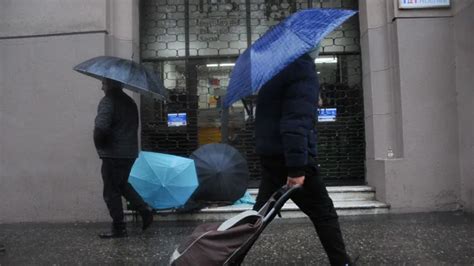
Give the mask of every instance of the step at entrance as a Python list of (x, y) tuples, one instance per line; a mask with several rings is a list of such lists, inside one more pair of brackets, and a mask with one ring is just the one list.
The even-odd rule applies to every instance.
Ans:
[[(368, 186), (338, 186), (334, 187), (327, 187), (329, 195), (333, 201), (366, 201), (375, 200), (375, 190)], [(248, 191), (252, 197), (256, 198), (259, 189), (249, 189)]]
[[(388, 213), (389, 209), (389, 205), (375, 200), (375, 191), (372, 187), (366, 186), (338, 186), (336, 187), (327, 187), (330, 196), (334, 203), (338, 215), (362, 215), (373, 214)], [(235, 205), (207, 208), (203, 209), (197, 213), (187, 214), (178, 214), (172, 211), (158, 211), (156, 215), (156, 220), (167, 220), (171, 221), (190, 220), (225, 220), (243, 211), (251, 209), (253, 205), (243, 204)], [(283, 218), (295, 218), (306, 217), (290, 199), (282, 209), (281, 214)], [(249, 189), (248, 192), (255, 199), (259, 189)], [(132, 211), (126, 211), (128, 219), (132, 219)]]

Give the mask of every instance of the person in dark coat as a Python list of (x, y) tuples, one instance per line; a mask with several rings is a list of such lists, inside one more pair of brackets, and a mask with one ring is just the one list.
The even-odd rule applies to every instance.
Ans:
[(129, 175), (134, 162), (138, 155), (138, 138), (137, 134), (139, 119), (137, 107), (133, 99), (123, 92), (121, 83), (108, 79), (104, 79), (102, 89), (106, 95), (101, 100), (98, 106), (98, 111), (95, 119), (94, 138), (94, 142), (99, 156), (102, 160), (102, 166), (101, 170), (103, 181), (103, 197), (113, 221), (111, 231), (104, 233), (98, 235), (102, 238), (113, 238), (126, 237), (127, 233), (122, 203), (122, 196), (130, 202), (132, 206), (138, 210), (142, 218), (142, 230), (148, 229), (153, 220), (153, 210), (145, 203), (141, 197), (128, 182)]
[(257, 97), (256, 122), (256, 151), (260, 155), (262, 170), (262, 178), (254, 210), (259, 210), (275, 191), (285, 184), (292, 186), (297, 184), (302, 185), (302, 189), (297, 191), (291, 198), (295, 203), (311, 220), (332, 265), (343, 265), (350, 264), (350, 259), (346, 252), (345, 246), (339, 225), (338, 216), (324, 184), (319, 175), (316, 160), (316, 133), (315, 128), (319, 86), (313, 57), (305, 54), (290, 64), (261, 88)]

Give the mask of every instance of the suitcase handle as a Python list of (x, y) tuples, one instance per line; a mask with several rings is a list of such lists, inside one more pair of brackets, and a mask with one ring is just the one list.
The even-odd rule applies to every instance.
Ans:
[(263, 217), (261, 226), (247, 242), (243, 245), (232, 255), (229, 258), (224, 265), (240, 265), (242, 262), (245, 256), (260, 234), (271, 221), (275, 217), (282, 207), (291, 196), (294, 192), (302, 188), (301, 184), (290, 187), (291, 186), (284, 185), (272, 195), (268, 201), (261, 208), (257, 213)]
[(267, 204), (265, 204), (259, 212), (263, 217), (264, 224), (268, 224), (267, 222), (272, 220), (277, 214), (286, 202), (291, 196), (294, 192), (301, 189), (302, 187), (301, 185), (297, 185), (293, 186), (284, 185), (271, 196)]

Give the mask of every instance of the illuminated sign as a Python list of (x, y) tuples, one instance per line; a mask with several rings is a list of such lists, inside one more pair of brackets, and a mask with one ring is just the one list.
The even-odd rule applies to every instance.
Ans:
[(415, 9), (434, 8), (443, 8), (450, 7), (450, 0), (399, 0), (399, 8), (402, 9)]
[(332, 122), (336, 121), (337, 112), (337, 108), (318, 108), (318, 122)]
[(186, 126), (187, 124), (187, 122), (186, 113), (169, 113), (168, 116), (168, 127), (173, 127)]

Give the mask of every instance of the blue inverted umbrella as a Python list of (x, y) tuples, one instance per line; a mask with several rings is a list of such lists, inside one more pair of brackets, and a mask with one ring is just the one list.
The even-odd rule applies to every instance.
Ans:
[(173, 155), (141, 151), (132, 168), (129, 179), (130, 183), (146, 202), (155, 209), (163, 209), (176, 208), (185, 204), (198, 185), (198, 181), (194, 161), (190, 159)]
[(238, 100), (256, 92), (268, 81), (288, 65), (298, 58), (302, 55), (314, 49), (323, 38), (350, 17), (356, 13), (355, 11), (339, 9), (306, 9), (295, 13), (284, 20), (267, 32), (243, 53), (238, 59), (231, 74), (231, 78), (223, 104), (227, 107)]
[(74, 70), (91, 77), (99, 79), (108, 78), (122, 83), (125, 88), (129, 89), (142, 94), (149, 94), (159, 99), (164, 99), (166, 96), (166, 90), (157, 74), (143, 65), (130, 60), (109, 56), (99, 56), (90, 59), (79, 64), (74, 67)]

